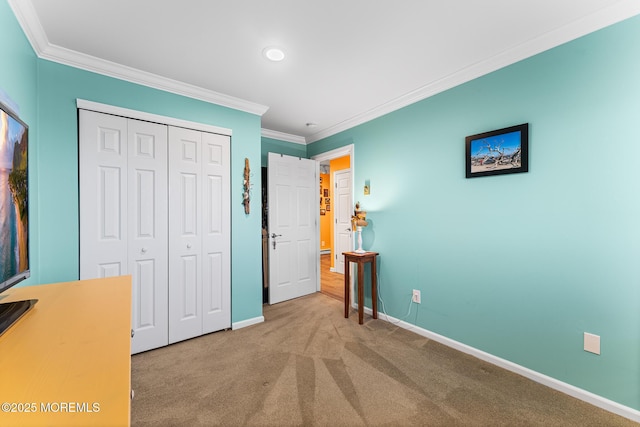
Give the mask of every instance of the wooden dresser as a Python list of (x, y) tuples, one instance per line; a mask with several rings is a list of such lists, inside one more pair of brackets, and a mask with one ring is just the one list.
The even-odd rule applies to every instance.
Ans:
[(38, 298), (38, 303), (0, 337), (0, 426), (130, 426), (131, 361), (130, 357), (131, 337), (131, 276), (121, 276), (110, 278), (78, 281), (54, 284), (14, 288), (6, 292), (7, 296), (1, 302)]

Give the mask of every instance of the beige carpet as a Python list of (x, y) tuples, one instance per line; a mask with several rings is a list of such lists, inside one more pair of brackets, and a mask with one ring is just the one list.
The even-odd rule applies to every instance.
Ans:
[(314, 295), (264, 308), (266, 322), (239, 330), (219, 332), (141, 354), (132, 357), (132, 380), (135, 396), (132, 405), (132, 426), (139, 426), (254, 426), (312, 426), (411, 425), (430, 426), (637, 426), (633, 422), (600, 409), (383, 321), (365, 316), (365, 325), (358, 325), (355, 309), (348, 320), (343, 318), (343, 303), (322, 294)]

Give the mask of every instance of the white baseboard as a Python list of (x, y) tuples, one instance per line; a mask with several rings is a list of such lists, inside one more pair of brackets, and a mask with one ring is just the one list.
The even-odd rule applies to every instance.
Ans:
[(329, 249), (325, 249), (327, 250), (322, 250), (321, 249), (320, 254), (330, 254), (331, 252), (331, 250)]
[(232, 323), (232, 328), (233, 330), (242, 328), (254, 325), (259, 323), (263, 323), (264, 321), (264, 316), (260, 316), (254, 318), (243, 320), (244, 321), (236, 322)]
[[(478, 358), (484, 361), (518, 374), (539, 383), (605, 410), (629, 419), (636, 422), (640, 422), (640, 411), (618, 403), (543, 374), (459, 342), (438, 334), (392, 317), (378, 311), (379, 319), (392, 323), (404, 329), (409, 330), (425, 337), (462, 352)], [(369, 315), (372, 315), (372, 310), (366, 306), (363, 311)], [(357, 304), (352, 304), (353, 308), (357, 308)]]

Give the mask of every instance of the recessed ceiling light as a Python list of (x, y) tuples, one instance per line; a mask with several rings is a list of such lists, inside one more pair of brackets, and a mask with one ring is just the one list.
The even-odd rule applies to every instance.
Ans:
[(279, 48), (275, 47), (268, 47), (263, 50), (263, 55), (268, 59), (272, 61), (277, 62), (283, 60), (285, 56), (283, 51)]

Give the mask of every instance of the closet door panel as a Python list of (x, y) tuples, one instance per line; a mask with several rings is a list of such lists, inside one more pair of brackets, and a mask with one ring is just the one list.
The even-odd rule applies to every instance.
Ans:
[(169, 303), (169, 339), (171, 343), (202, 335), (202, 246), (201, 242), (202, 226), (202, 187), (201, 180), (202, 158), (201, 152), (202, 140), (200, 132), (179, 128), (169, 127)]
[(137, 353), (168, 344), (168, 223), (167, 206), (168, 202), (167, 187), (167, 126), (135, 120), (128, 120), (128, 157), (129, 161), (128, 174), (128, 212), (129, 236), (128, 245), (129, 271), (132, 276), (132, 328), (135, 334), (132, 340), (132, 353)]
[(203, 332), (207, 333), (231, 327), (230, 306), (230, 195), (230, 137), (216, 134), (203, 133), (203, 197), (205, 206), (203, 222), (203, 258), (204, 262), (203, 275)]
[(115, 276), (127, 273), (127, 257), (128, 231), (126, 211), (128, 203), (127, 196), (127, 119), (81, 110), (80, 115), (79, 155), (80, 193), (80, 279), (86, 279)]

